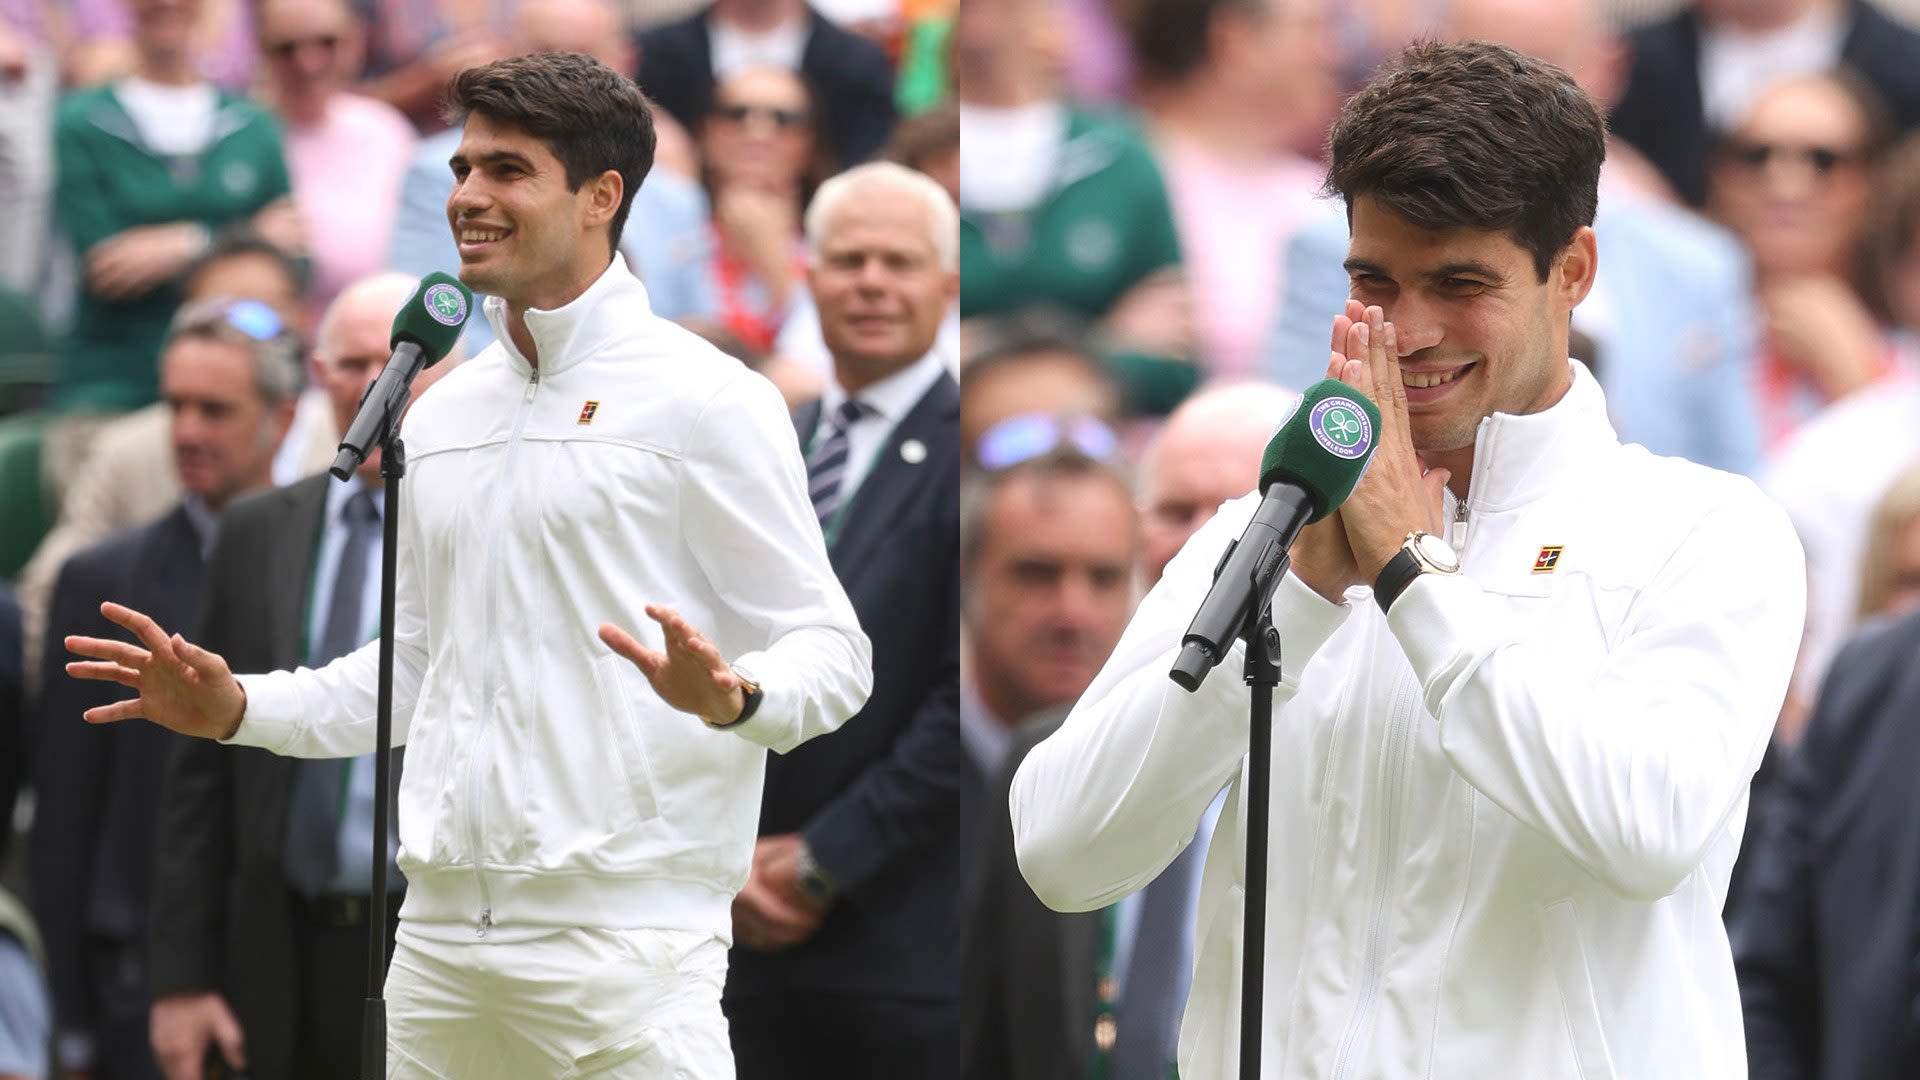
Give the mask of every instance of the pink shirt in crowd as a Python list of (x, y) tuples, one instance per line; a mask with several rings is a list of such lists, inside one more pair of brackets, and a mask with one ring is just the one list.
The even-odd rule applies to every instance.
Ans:
[(1203, 368), (1209, 378), (1255, 377), (1261, 372), (1261, 356), (1281, 301), (1287, 245), (1296, 229), (1328, 211), (1315, 197), (1324, 173), (1320, 166), (1303, 158), (1278, 155), (1257, 161), (1226, 161), (1178, 140), (1166, 140), (1157, 148), (1183, 250)]
[(309, 291), (310, 310), (315, 320), (342, 287), (359, 277), (384, 267), (402, 180), (418, 137), (402, 113), (382, 102), (353, 94), (338, 94), (332, 100), (323, 119), (314, 125), (286, 130), (286, 153), (295, 201), (309, 249), (314, 274)]

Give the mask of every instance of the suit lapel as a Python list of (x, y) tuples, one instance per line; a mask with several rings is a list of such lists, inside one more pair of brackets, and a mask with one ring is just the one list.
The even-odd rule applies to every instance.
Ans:
[[(920, 493), (930, 478), (958, 470), (952, 451), (958, 446), (952, 428), (957, 422), (959, 401), (957, 384), (944, 372), (892, 431), (847, 507), (831, 552), (833, 564), (842, 571), (860, 565), (868, 548), (887, 539), (898, 518), (898, 509)], [(902, 453), (902, 447), (911, 440), (921, 448), (912, 461)]]
[(304, 479), (280, 491), (277, 496), (287, 501), (287, 529), (271, 546), (268, 596), (270, 611), (268, 631), (272, 635), (273, 654), (292, 667), (305, 664), (309, 596), (313, 585), (314, 564), (330, 478), (324, 474)]

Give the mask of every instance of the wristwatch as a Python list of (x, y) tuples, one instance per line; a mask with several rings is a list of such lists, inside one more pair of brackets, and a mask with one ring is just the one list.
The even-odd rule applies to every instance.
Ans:
[(738, 717), (726, 723), (708, 725), (715, 728), (729, 728), (745, 722), (753, 716), (762, 702), (764, 696), (762, 686), (749, 672), (738, 666), (731, 666), (732, 673), (739, 681), (743, 696), (743, 707)]
[(801, 892), (811, 899), (822, 904), (831, 903), (837, 894), (837, 885), (831, 876), (817, 862), (803, 839), (795, 851), (795, 866), (796, 882)]
[(1395, 600), (1423, 573), (1456, 575), (1461, 571), (1458, 555), (1447, 541), (1441, 537), (1416, 530), (1408, 534), (1400, 549), (1385, 566), (1374, 585), (1373, 594), (1383, 612), (1389, 611)]

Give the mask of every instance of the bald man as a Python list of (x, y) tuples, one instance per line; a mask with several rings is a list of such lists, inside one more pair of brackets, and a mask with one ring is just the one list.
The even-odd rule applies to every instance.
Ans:
[[(154, 847), (151, 1042), (167, 1080), (201, 1080), (210, 1048), (255, 1080), (328, 1080), (357, 1075), (360, 1022), (367, 981), (367, 915), (372, 852), (373, 759), (303, 760), (201, 740), (180, 740), (167, 768)], [(345, 484), (323, 472), (232, 506), (222, 521), (210, 565), (203, 641), (249, 671), (321, 665), (336, 650), (368, 641), (377, 631), (382, 481), (377, 450)], [(391, 323), (417, 283), (408, 275), (385, 271), (346, 285), (321, 318), (312, 360), (340, 431), (349, 427), (364, 389), (385, 367)], [(412, 385), (416, 399), (458, 362), (457, 354), (426, 370)], [(389, 953), (398, 897), (389, 902)], [(315, 789), (327, 813), (310, 813)], [(398, 890), (403, 880), (390, 865), (389, 887)]]
[(1261, 459), (1277, 425), (1299, 395), (1265, 382), (1240, 382), (1213, 386), (1185, 402), (1173, 412), (1143, 453), (1140, 468), (1140, 507), (1143, 525), (1141, 572), (1145, 587), (1157, 583), (1167, 563), (1224, 502), (1248, 493), (1256, 487)]

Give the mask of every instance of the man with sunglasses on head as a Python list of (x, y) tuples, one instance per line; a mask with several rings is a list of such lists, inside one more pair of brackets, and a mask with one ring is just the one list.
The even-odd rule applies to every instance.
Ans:
[[(159, 1080), (148, 1042), (147, 943), (153, 833), (165, 761), (174, 736), (155, 725), (96, 727), (80, 722), (85, 711), (118, 699), (118, 687), (63, 677), (64, 648), (47, 649), (34, 775), (37, 804), (30, 845), (33, 904), (45, 937), (56, 1006), (60, 1065), (67, 1070), (90, 1070), (94, 1080)], [(197, 626), (217, 517), (237, 496), (272, 485), (272, 459), (290, 424), (301, 375), (298, 344), (271, 309), (257, 301), (191, 301), (175, 315), (160, 357), (160, 393), (170, 412), (173, 456), (184, 497), (171, 511), (147, 525), (120, 532), (69, 557), (59, 574), (49, 612), (50, 641), (74, 634), (126, 637), (98, 611), (106, 599), (133, 603), (176, 626)]]
[(1111, 451), (1117, 442), (1109, 430), (1103, 438), (1085, 418), (1015, 417), (983, 436), (980, 454), (995, 467), (972, 476), (961, 495), (961, 624), (969, 665), (960, 687), (960, 734), (966, 754), (961, 788), (961, 828), (964, 866), (974, 861), (986, 790), (1001, 771), (1019, 728), (1034, 715), (1072, 703), (1080, 696), (1118, 640), (1133, 603), (1132, 575), (1140, 544), (1139, 524), (1127, 480), (1107, 458), (1090, 456), (1086, 447)]
[[(407, 891), (386, 986), (389, 1078), (488, 1080), (594, 1075), (647, 1080), (734, 1075), (721, 1004), (733, 897), (747, 881), (766, 757), (841, 727), (872, 690), (871, 648), (829, 563), (790, 418), (774, 387), (696, 336), (658, 316), (616, 245), (655, 146), (650, 106), (627, 78), (582, 54), (537, 54), (466, 69), (449, 86), (450, 119), (463, 125), (446, 216), (460, 247), (462, 281), (481, 292), (499, 341), (448, 375), (406, 415), (407, 482), (398, 490), (392, 710), (394, 743), (407, 746), (397, 817)], [(375, 749), (380, 643), (369, 643), (320, 668), (235, 677), (227, 663), (134, 609), (104, 606), (141, 644), (69, 637), (71, 675), (132, 687), (139, 696), (90, 710), (94, 723), (143, 718), (179, 732), (306, 758), (359, 756)]]

